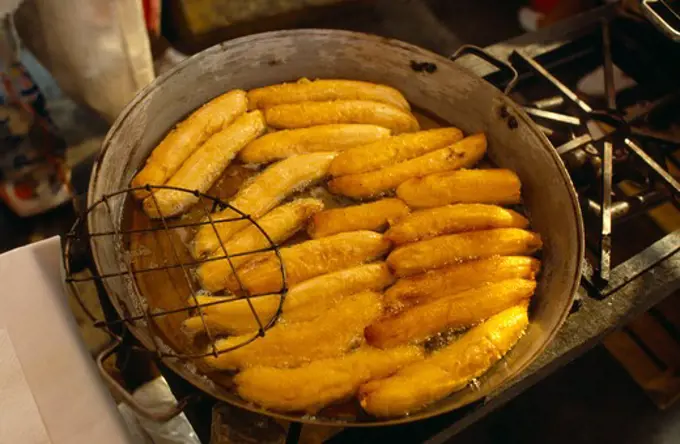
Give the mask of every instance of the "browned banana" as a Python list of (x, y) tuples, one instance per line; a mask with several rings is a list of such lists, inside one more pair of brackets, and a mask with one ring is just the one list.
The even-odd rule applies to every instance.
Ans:
[(386, 350), (364, 347), (345, 356), (320, 360), (301, 367), (290, 369), (267, 367), (254, 367), (240, 372), (234, 379), (239, 395), (266, 408), (281, 411), (302, 411), (313, 414), (325, 406), (333, 402), (347, 399), (355, 394), (361, 384), (370, 380), (388, 376), (404, 366), (423, 359), (424, 353), (420, 347), (412, 346), (405, 346)]
[(532, 257), (518, 256), (495, 256), (493, 257), (456, 264), (400, 279), (385, 292), (386, 303), (392, 308), (397, 309), (424, 302), (443, 296), (457, 293), (481, 286), (486, 283), (516, 278), (533, 280), (540, 269), (540, 261)]
[(423, 304), (410, 307), (398, 314), (380, 319), (367, 327), (364, 333), (368, 344), (381, 348), (386, 348), (409, 343), (421, 342), (444, 330), (466, 328), (479, 323), (493, 315), (529, 299), (534, 292), (536, 285), (534, 281), (522, 279), (512, 279), (485, 285), (430, 301)]
[(361, 386), (359, 396), (361, 405), (367, 412), (376, 416), (385, 417), (404, 415), (414, 412), (464, 387), (474, 379), (480, 377), (504, 356), (521, 338), (528, 325), (527, 307), (525, 303), (508, 309), (492, 317), (487, 321), (465, 333), (462, 337), (423, 361), (414, 363), (403, 368), (394, 375), (385, 379), (371, 381)]
[(293, 83), (287, 83), (272, 85), (254, 89), (248, 92), (249, 108), (265, 108), (277, 105), (309, 101), (352, 100), (366, 100), (385, 103), (407, 111), (411, 110), (409, 104), (399, 91), (391, 87), (385, 85), (353, 80), (321, 79), (310, 81), (306, 79)]
[[(304, 242), (278, 250), (284, 265), (287, 285), (292, 286), (313, 277), (359, 265), (373, 260), (385, 254), (391, 245), (381, 234), (368, 231), (355, 231), (342, 233), (327, 237)], [(240, 284), (233, 278), (228, 287), (231, 291), (239, 291), (241, 285), (252, 294), (279, 292), (283, 285), (282, 277), (281, 262), (276, 254), (271, 252), (262, 254), (259, 258), (253, 259), (237, 271)]]
[(528, 220), (517, 212), (494, 205), (476, 204), (458, 204), (417, 211), (403, 218), (389, 229), (384, 235), (397, 245), (426, 239), (444, 234), (498, 228), (527, 228), (529, 224)]
[(420, 273), (429, 270), (474, 259), (503, 255), (530, 255), (542, 247), (541, 237), (537, 233), (515, 228), (501, 228), (489, 230), (468, 232), (441, 236), (401, 246), (392, 251), (386, 261), (398, 277), (402, 277)]
[(419, 129), (418, 121), (409, 112), (392, 106), (377, 102), (356, 100), (338, 100), (323, 102), (304, 102), (279, 105), (264, 109), (266, 122), (274, 128), (289, 129), (309, 127), (317, 125), (336, 124), (369, 124), (381, 126), (389, 129), (396, 134), (404, 132), (415, 131)]
[[(189, 156), (165, 185), (192, 191), (207, 192), (224, 171), (239, 151), (265, 131), (265, 123), (261, 112), (253, 111), (240, 116), (230, 125), (212, 136)], [(199, 196), (189, 192), (173, 189), (154, 190), (153, 195), (144, 200), (143, 207), (146, 214), (153, 218), (168, 217), (176, 216), (186, 211), (199, 200)]]
[(379, 231), (409, 214), (410, 210), (401, 200), (392, 198), (386, 198), (374, 202), (341, 208), (332, 209), (320, 212), (314, 215), (308, 229), (309, 237), (318, 238), (349, 231), (366, 230)]
[[(357, 293), (370, 290), (379, 292), (395, 281), (384, 261), (354, 267), (315, 277), (293, 286), (286, 294), (282, 306), (282, 318), (288, 323), (309, 321), (318, 317), (344, 299)], [(203, 317), (195, 316), (186, 320), (182, 326), (190, 337), (203, 331), (205, 322), (213, 334), (243, 334), (258, 329), (260, 326), (253, 314), (253, 309), (263, 325), (267, 325), (274, 317), (282, 303), (282, 295), (274, 294), (245, 299), (233, 300), (233, 297), (221, 297), (197, 296), (197, 303), (201, 305), (222, 301), (224, 302), (202, 307)]]
[(459, 203), (518, 204), (521, 199), (521, 183), (518, 177), (514, 172), (504, 169), (491, 169), (487, 170), (461, 170), (428, 175), (423, 177), (417, 177), (406, 181), (397, 188), (397, 196), (403, 200), (412, 208), (423, 208), (436, 207), (448, 204)]
[[(236, 196), (229, 201), (231, 206), (252, 218), (258, 219), (292, 193), (311, 185), (325, 176), (331, 161), (335, 157), (336, 153), (310, 153), (291, 157), (276, 163), (270, 166), (239, 190)], [(221, 239), (223, 243), (229, 241), (234, 234), (250, 225), (249, 221), (244, 219), (241, 214), (228, 208), (212, 215), (215, 227), (209, 224), (200, 227), (194, 239), (192, 247), (192, 254), (197, 258), (209, 254), (218, 249)], [(239, 218), (243, 220), (230, 220)], [(219, 235), (218, 239), (215, 228)]]
[(275, 131), (255, 140), (239, 152), (239, 158), (243, 163), (253, 164), (265, 163), (289, 157), (293, 155), (315, 152), (335, 151), (339, 152), (354, 146), (366, 144), (389, 137), (391, 130), (376, 125), (360, 124), (330, 124), (298, 129)]
[[(322, 210), (324, 206), (320, 199), (303, 198), (275, 208), (256, 221), (259, 226), (251, 225), (244, 229), (236, 236), (224, 244), (224, 251), (220, 247), (211, 255), (210, 259), (225, 256), (225, 252), (233, 257), (229, 260), (210, 260), (202, 263), (196, 270), (199, 281), (204, 289), (211, 292), (215, 292), (226, 288), (229, 277), (233, 272), (232, 268), (237, 269), (254, 256), (250, 255), (233, 256), (252, 252), (278, 244), (288, 239), (304, 227), (308, 219), (314, 214)], [(267, 233), (266, 237), (262, 232)]]
[(335, 158), (328, 172), (333, 176), (339, 176), (363, 173), (375, 170), (421, 156), (435, 150), (446, 147), (463, 139), (463, 132), (456, 128), (438, 128), (412, 133), (407, 133), (387, 138), (371, 143), (350, 148)]
[(409, 179), (428, 174), (470, 167), (477, 163), (484, 155), (486, 151), (486, 137), (481, 133), (468, 137), (448, 147), (439, 149), (409, 160), (366, 173), (354, 174), (337, 177), (331, 180), (328, 185), (331, 192), (355, 198), (365, 198), (377, 196), (396, 188), (401, 184)]
[[(258, 366), (281, 367), (296, 367), (312, 361), (340, 356), (353, 346), (362, 342), (362, 329), (377, 318), (382, 310), (381, 294), (371, 292), (363, 292), (346, 299), (313, 321), (290, 324), (278, 324), (268, 330), (265, 336), (257, 339), (242, 347), (214, 356), (208, 356), (203, 359), (211, 367), (221, 370), (232, 370)], [(227, 350), (251, 339), (256, 332), (246, 335), (234, 336), (216, 341), (216, 350)]]
[[(153, 150), (142, 169), (135, 177), (132, 182), (132, 186), (137, 187), (148, 185), (163, 185), (180, 167), (187, 158), (211, 136), (231, 124), (237, 117), (245, 112), (247, 107), (247, 100), (245, 90), (233, 90), (210, 101), (202, 106), (168, 133), (158, 146)], [(136, 197), (142, 199), (149, 195), (145, 190), (135, 192)]]

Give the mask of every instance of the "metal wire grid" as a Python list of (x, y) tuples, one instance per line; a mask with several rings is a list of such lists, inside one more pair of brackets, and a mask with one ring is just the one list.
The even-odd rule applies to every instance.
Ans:
[[(65, 281), (79, 304), (96, 328), (100, 328), (119, 341), (124, 338), (112, 329), (123, 325), (140, 325), (136, 322), (143, 320), (155, 347), (151, 350), (141, 349), (155, 354), (159, 358), (171, 358), (193, 359), (219, 355), (242, 347), (265, 335), (267, 330), (275, 324), (280, 316), (287, 291), (285, 267), (278, 246), (253, 218), (218, 198), (200, 192), (177, 187), (147, 185), (142, 187), (131, 187), (107, 194), (87, 208), (83, 214), (79, 216), (66, 236), (62, 248), (62, 256), (65, 272)], [(127, 312), (128, 304), (123, 300), (116, 300), (126, 313), (119, 313), (120, 319), (108, 321), (99, 319), (87, 308), (78, 284), (88, 282), (95, 286), (109, 279), (119, 279), (122, 287), (132, 289), (131, 301), (144, 302), (146, 298), (139, 289), (136, 278), (138, 274), (167, 270), (179, 268), (188, 286), (193, 304), (177, 309), (159, 311), (145, 303), (142, 315), (132, 315)], [(209, 351), (202, 353), (163, 352), (158, 336), (152, 331), (153, 319), (182, 312), (190, 313), (194, 310), (199, 314), (205, 335), (209, 342)], [(207, 324), (203, 308), (215, 305), (224, 304), (245, 299), (258, 326), (257, 331), (245, 341), (228, 348), (218, 349), (215, 338)], [(279, 261), (282, 285), (278, 292), (252, 294), (242, 285), (232, 258), (273, 251)], [(226, 259), (240, 289), (239, 296), (233, 294), (215, 301), (198, 304), (198, 292), (189, 270), (204, 263)], [(135, 268), (131, 262), (129, 249), (126, 245), (127, 235), (159, 231), (166, 233), (172, 249), (172, 263), (143, 268)], [(203, 226), (210, 225), (218, 239), (222, 255), (183, 262), (170, 230)], [(185, 192), (212, 203), (210, 211), (206, 205), (201, 205), (204, 211), (203, 220), (198, 222), (170, 224), (162, 213), (155, 192), (162, 189)], [(147, 191), (160, 217), (160, 226), (137, 229), (125, 229), (121, 227), (122, 214), (116, 216), (110, 202), (114, 198), (135, 199), (131, 194), (137, 191)], [(85, 277), (74, 276), (71, 265), (77, 250), (92, 252), (93, 239), (105, 237), (115, 252), (118, 263), (124, 267), (120, 272), (100, 273), (98, 264), (92, 264), (92, 275)], [(219, 234), (216, 224), (233, 222), (246, 220), (257, 228), (267, 241), (268, 246), (260, 249), (230, 254)], [(279, 302), (276, 312), (268, 322), (264, 323), (253, 306), (252, 298), (279, 295)], [(113, 231), (89, 232), (88, 217), (95, 208), (105, 207)], [(213, 220), (213, 212), (230, 208), (238, 217)], [(118, 298), (112, 292), (106, 291), (109, 299)]]

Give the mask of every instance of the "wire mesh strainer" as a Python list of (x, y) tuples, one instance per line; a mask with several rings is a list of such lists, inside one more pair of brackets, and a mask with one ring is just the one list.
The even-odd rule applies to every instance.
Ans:
[[(64, 239), (62, 250), (66, 284), (94, 325), (106, 331), (113, 339), (112, 344), (97, 359), (99, 365), (112, 354), (123, 339), (123, 331), (128, 328), (141, 329), (151, 341), (140, 341), (146, 346), (143, 350), (153, 354), (159, 359), (195, 360), (211, 355), (216, 356), (244, 346), (262, 336), (275, 324), (281, 312), (287, 290), (285, 268), (277, 245), (253, 218), (218, 198), (187, 189), (167, 186), (130, 187), (105, 195), (91, 205), (77, 219)], [(257, 329), (242, 342), (228, 348), (219, 348), (214, 334), (206, 323), (204, 308), (215, 305), (232, 303), (246, 299)], [(233, 259), (246, 257), (273, 251), (278, 259), (282, 284), (278, 291), (253, 295), (241, 283)], [(201, 318), (203, 338), (208, 347), (188, 352), (169, 345), (156, 327), (159, 319), (182, 313), (186, 315), (194, 313)], [(188, 292), (181, 307), (169, 309), (155, 307), (140, 288), (139, 277), (149, 273), (171, 273), (182, 276)], [(202, 294), (194, 274), (195, 268), (206, 262), (226, 260), (241, 291), (200, 304), (197, 297)], [(244, 220), (255, 226), (267, 241), (264, 248), (230, 254), (218, 233), (217, 225)], [(206, 225), (211, 226), (219, 243), (218, 254), (198, 259), (188, 258), (183, 244), (177, 241), (178, 236), (172, 231), (189, 230)], [(162, 188), (190, 194), (199, 201), (194, 207), (194, 218), (166, 218), (161, 213), (155, 193)], [(171, 253), (163, 257), (161, 262), (140, 266), (135, 260), (142, 252), (135, 251), (132, 237), (152, 233), (166, 237)], [(109, 320), (99, 319), (88, 309), (83, 296), (83, 285), (103, 288), (120, 315), (119, 319)], [(161, 216), (156, 221), (146, 220), (148, 226), (136, 226), (128, 220), (130, 211), (138, 211), (132, 207), (139, 205), (131, 194), (145, 190)], [(252, 304), (252, 298), (278, 295), (278, 307), (271, 319), (263, 319)], [(94, 263), (90, 274), (77, 273), (73, 263), (87, 251)], [(90, 232), (90, 217), (107, 217), (111, 230)], [(92, 253), (102, 248), (113, 255), (115, 264), (96, 259)], [(229, 208), (239, 216), (215, 220), (214, 213)], [(113, 379), (103, 372), (107, 380), (114, 385)], [(159, 415), (149, 415), (157, 419)], [(177, 414), (181, 409), (171, 412)], [(139, 412), (148, 416), (148, 412)]]

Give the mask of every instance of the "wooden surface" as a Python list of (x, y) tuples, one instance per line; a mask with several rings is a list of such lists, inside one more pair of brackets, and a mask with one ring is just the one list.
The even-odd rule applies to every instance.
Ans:
[[(637, 317), (621, 330), (614, 333), (605, 339), (604, 344), (607, 349), (660, 409), (665, 409), (680, 399), (680, 293), (676, 293), (649, 311)], [(680, 229), (680, 211), (670, 202), (649, 210), (648, 215), (664, 232), (671, 232)], [(635, 195), (640, 191), (629, 183), (624, 183), (621, 190), (627, 195)], [(678, 170), (670, 169), (671, 173), (677, 177)], [(679, 149), (673, 155), (680, 153)]]
[(670, 297), (648, 312), (641, 315), (625, 327), (607, 337), (604, 342), (605, 347), (660, 409), (666, 409), (680, 398), (680, 335), (680, 315), (680, 293)]

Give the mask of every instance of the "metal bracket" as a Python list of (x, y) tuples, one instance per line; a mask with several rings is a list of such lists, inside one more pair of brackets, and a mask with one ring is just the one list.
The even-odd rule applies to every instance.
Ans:
[(122, 398), (125, 403), (136, 413), (145, 418), (151, 420), (158, 422), (165, 422), (180, 414), (189, 403), (192, 397), (186, 397), (173, 406), (164, 411), (153, 411), (142, 405), (106, 371), (103, 364), (105, 360), (111, 356), (120, 346), (122, 341), (118, 338), (114, 338), (110, 345), (98, 354), (96, 358), (96, 363), (100, 374), (112, 391)]
[(511, 79), (507, 84), (503, 90), (506, 95), (510, 93), (518, 81), (519, 75), (516, 69), (508, 63), (503, 61), (481, 48), (473, 45), (462, 45), (455, 53), (449, 57), (450, 60), (455, 61), (461, 57), (467, 55), (473, 55), (483, 60), (509, 75)]
[(642, 11), (646, 18), (652, 22), (667, 36), (676, 41), (680, 41), (680, 30), (675, 28), (660, 14), (656, 11), (654, 7), (664, 8), (668, 14), (674, 16), (680, 23), (680, 18), (676, 12), (663, 0), (642, 0), (641, 5)]

